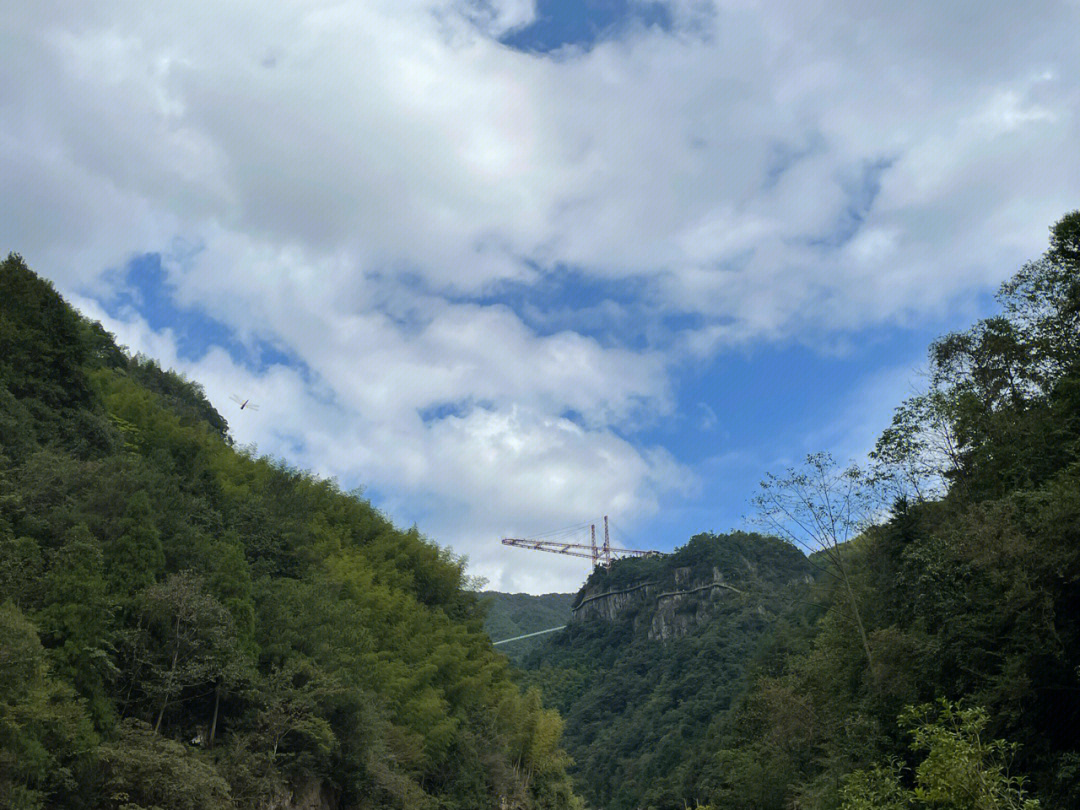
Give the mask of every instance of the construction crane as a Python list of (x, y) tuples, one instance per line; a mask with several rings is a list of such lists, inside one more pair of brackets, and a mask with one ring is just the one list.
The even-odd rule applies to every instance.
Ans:
[(621, 557), (644, 557), (660, 555), (660, 552), (620, 548), (614, 548), (610, 544), (607, 515), (603, 517), (603, 546), (597, 546), (595, 523), (590, 525), (590, 540), (589, 544), (530, 538), (504, 538), (500, 541), (505, 545), (533, 550), (591, 559), (595, 568), (598, 564), (608, 568), (614, 559)]

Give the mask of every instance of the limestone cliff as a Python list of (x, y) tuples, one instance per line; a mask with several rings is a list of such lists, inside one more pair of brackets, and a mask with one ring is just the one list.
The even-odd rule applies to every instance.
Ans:
[(573, 622), (632, 622), (636, 634), (644, 634), (652, 641), (664, 641), (686, 635), (707, 622), (720, 610), (739, 604), (752, 604), (763, 616), (769, 612), (769, 602), (778, 587), (795, 580), (804, 580), (809, 576), (808, 565), (802, 555), (774, 538), (738, 534), (722, 537), (701, 534), (675, 555), (617, 561), (609, 570), (597, 569), (576, 597), (572, 607)]
[[(748, 670), (775, 629), (790, 621), (792, 601), (804, 598), (805, 581), (814, 568), (798, 550), (776, 538), (737, 532), (727, 535), (701, 534), (670, 554), (620, 560), (607, 569), (596, 569), (576, 596), (567, 629), (551, 635), (526, 659), (527, 676), (543, 690), (543, 699), (564, 714), (566, 751), (576, 760), (582, 792), (592, 807), (631, 809), (650, 806), (640, 798), (716, 742), (710, 735), (716, 720), (732, 710)], [(680, 797), (653, 806), (680, 807)]]

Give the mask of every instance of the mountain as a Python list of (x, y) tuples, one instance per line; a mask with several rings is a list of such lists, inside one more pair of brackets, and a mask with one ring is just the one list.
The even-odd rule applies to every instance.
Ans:
[(1080, 392), (1080, 210), (1053, 225), (1049, 250), (1001, 285), (997, 312), (931, 344), (925, 388), (898, 405), (865, 470), (844, 467), (820, 452), (782, 473), (766, 475), (760, 507), (783, 535), (821, 550), (808, 559), (778, 540), (751, 535), (699, 536), (670, 557), (626, 560), (594, 573), (573, 603), (571, 624), (528, 656), (522, 681), (542, 688), (545, 701), (563, 713), (578, 786), (591, 807), (673, 810), (698, 805), (735, 810), (909, 810), (1001, 808), (1028, 810), (1080, 808)]
[[(480, 592), (481, 602), (486, 609), (484, 629), (493, 641), (500, 641), (564, 625), (570, 620), (571, 604), (576, 595), (568, 593), (555, 593), (540, 595), (518, 593), (510, 594), (493, 591)], [(535, 637), (498, 645), (499, 649), (513, 663), (518, 663), (542, 641), (544, 637)]]
[(462, 562), (415, 531), (398, 529), (369, 503), (341, 491), (334, 483), (232, 446), (226, 421), (209, 403), (199, 386), (143, 357), (131, 357), (99, 324), (85, 320), (15, 254), (0, 263), (0, 807), (194, 810), (198, 808), (491, 808), (572, 810), (581, 804), (570, 788), (557, 715), (541, 706), (538, 692), (522, 693), (482, 628), (482, 606), (466, 584)]
[[(545, 637), (514, 672), (484, 632), (482, 600), (466, 589), (462, 561), (327, 481), (232, 447), (227, 425), (196, 385), (144, 358), (131, 357), (99, 326), (80, 317), (15, 255), (0, 264), (0, 807), (132, 810), (371, 808), (575, 810), (583, 805), (569, 784), (568, 769), (591, 806), (612, 810), (712, 807), (726, 810), (1049, 809), (1080, 807), (1080, 217), (1077, 210), (1052, 227), (1050, 249), (1000, 287), (1000, 312), (933, 342), (925, 390), (900, 403), (865, 472), (838, 467), (823, 453), (766, 481), (782, 534), (823, 539), (825, 550), (809, 559), (778, 538), (745, 533), (697, 535), (671, 555), (624, 560), (594, 572), (572, 601), (567, 629)], [(871, 518), (851, 539), (837, 528), (865, 503)]]
[(743, 533), (724, 535), (700, 534), (670, 555), (618, 560), (608, 569), (597, 568), (574, 599), (569, 628), (550, 637), (525, 659), (526, 681), (539, 686), (550, 705), (557, 707), (566, 719), (565, 744), (575, 761), (580, 790), (591, 806), (620, 810), (649, 806), (676, 807), (692, 797), (693, 775), (684, 771), (688, 751), (704, 745), (714, 718), (730, 709), (763, 642), (796, 596), (807, 589), (814, 568), (799, 551), (775, 538)]

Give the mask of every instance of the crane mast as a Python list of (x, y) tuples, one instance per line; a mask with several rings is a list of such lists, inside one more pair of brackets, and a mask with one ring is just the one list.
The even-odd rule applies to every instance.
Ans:
[(602, 546), (598, 548), (597, 544), (595, 523), (590, 525), (590, 544), (565, 542), (531, 538), (514, 538), (508, 537), (501, 540), (504, 545), (533, 550), (591, 559), (594, 567), (600, 565), (608, 568), (614, 559), (621, 557), (644, 557), (657, 555), (661, 552), (611, 547), (607, 515), (603, 517), (603, 537)]

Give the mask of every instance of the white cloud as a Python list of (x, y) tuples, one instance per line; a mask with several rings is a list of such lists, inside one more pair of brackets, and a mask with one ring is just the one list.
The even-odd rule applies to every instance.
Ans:
[[(958, 297), (994, 283), (1044, 247), (1046, 226), (1075, 203), (1080, 186), (1080, 59), (1072, 36), (1080, 21), (1076, 4), (932, 4), (673, 2), (674, 34), (646, 30), (554, 59), (513, 51), (494, 39), (536, 18), (531, 0), (310, 3), (186, 3), (148, 10), (117, 2), (5, 4), (5, 69), (0, 74), (0, 240), (67, 290), (99, 295), (109, 282), (103, 272), (142, 252), (164, 252), (178, 302), (201, 307), (248, 339), (258, 335), (300, 358), (311, 374), (278, 365), (257, 375), (216, 350), (194, 363), (178, 359), (169, 334), (155, 334), (137, 318), (110, 322), (131, 346), (159, 355), (204, 381), (218, 403), (239, 387), (267, 405), (235, 426), (238, 437), (345, 479), (369, 481), (418, 515), (426, 501), (425, 529), (470, 553), (493, 582), (512, 581), (479, 538), (520, 521), (525, 532), (609, 508), (646, 516), (663, 490), (685, 486), (686, 474), (670, 456), (635, 439), (635, 429), (672, 413), (673, 367), (747, 341), (828, 334), (939, 313)], [(649, 297), (623, 308), (575, 302), (573, 287), (554, 303), (528, 301), (515, 312), (496, 296), (508, 280), (529, 288), (563, 265), (604, 282), (641, 281)], [(631, 348), (597, 337), (591, 318), (616, 317), (684, 315), (691, 326)], [(563, 331), (539, 335), (521, 316), (531, 308), (537, 324), (557, 310)], [(559, 560), (538, 560), (530, 588), (548, 571), (570, 584)]]
[(497, 37), (515, 29), (519, 29), (534, 21), (536, 17), (536, 4), (534, 0), (463, 0), (453, 9), (459, 14), (473, 22), (492, 36)]
[[(425, 533), (471, 557), (471, 572), (495, 582), (517, 583), (513, 587), (544, 590), (573, 589), (581, 577), (581, 566), (567, 566), (555, 560), (524, 561), (497, 542), (504, 534), (532, 535), (605, 512), (616, 514), (628, 525), (655, 513), (660, 493), (689, 488), (693, 479), (661, 448), (636, 447), (606, 426), (609, 420), (597, 418), (587, 425), (550, 415), (552, 391), (529, 392), (524, 380), (505, 384), (517, 397), (493, 392), (489, 408), (466, 403), (460, 412), (424, 422), (417, 409), (442, 400), (438, 394), (483, 390), (475, 381), (433, 380), (435, 395), (424, 389), (423, 382), (452, 366), (455, 340), (447, 348), (437, 341), (411, 358), (408, 350), (388, 349), (383, 357), (365, 358), (352, 369), (328, 368), (313, 382), (296, 369), (276, 364), (260, 374), (236, 362), (225, 350), (214, 349), (195, 361), (182, 356), (170, 331), (154, 332), (138, 314), (112, 319), (93, 299), (75, 296), (73, 303), (115, 333), (120, 343), (140, 349), (202, 383), (210, 399), (230, 420), (232, 433), (240, 444), (257, 444), (259, 450), (343, 481), (368, 483), (390, 492), (386, 506), (397, 520), (420, 521)], [(533, 371), (551, 371), (551, 378), (536, 378), (542, 390), (550, 386), (574, 396), (576, 386), (565, 383), (588, 365), (577, 360), (578, 338), (556, 349), (501, 339), (496, 331), (489, 333), (490, 344), (507, 353), (503, 362), (484, 361), (485, 367), (513, 366), (531, 351), (540, 358), (531, 363)], [(259, 410), (241, 412), (228, 401), (233, 394), (256, 401)], [(566, 369), (545, 368), (545, 363), (562, 364)], [(393, 340), (394, 335), (373, 331), (376, 336)], [(425, 368), (409, 367), (422, 358)], [(346, 380), (327, 387), (323, 381)], [(520, 368), (529, 371), (528, 358)]]
[[(557, 61), (517, 53), (488, 38), (454, 12), (473, 8), (520, 26), (536, 13), (530, 4), (321, 6), (315, 5), (178, 7), (160, 18), (101, 11), (95, 19), (30, 25), (31, 61), (52, 92), (26, 81), (13, 86), (15, 120), (44, 130), (47, 146), (114, 193), (128, 194), (174, 219), (182, 235), (198, 238), (212, 225), (278, 246), (293, 245), (354, 258), (356, 267), (416, 273), (436, 287), (474, 292), (499, 279), (532, 277), (522, 259), (582, 265), (596, 274), (647, 273), (676, 267), (667, 305), (739, 319), (744, 299), (792, 284), (800, 292), (755, 309), (745, 325), (749, 333), (798, 328), (800, 303), (817, 289), (839, 297), (839, 315), (859, 326), (864, 308), (847, 294), (849, 268), (807, 246), (812, 237), (827, 237), (849, 202), (844, 178), (863, 162), (895, 156), (873, 215), (885, 229), (959, 199), (972, 210), (959, 229), (911, 229), (897, 265), (925, 251), (939, 253), (1013, 199), (1063, 185), (1031, 167), (1049, 145), (1076, 132), (1070, 69), (1077, 59), (1070, 48), (1046, 48), (1075, 11), (1047, 8), (1042, 23), (1000, 7), (969, 18), (935, 12), (935, 28), (925, 30), (921, 5), (905, 11), (775, 9), (766, 14), (749, 5), (722, 7), (707, 38), (639, 34), (632, 43), (605, 42), (587, 54)], [(775, 144), (801, 142), (813, 131), (823, 147), (791, 164), (770, 189), (761, 188)], [(754, 252), (734, 290), (724, 276), (712, 284), (680, 283), (701, 273), (707, 278), (737, 250)], [(993, 61), (968, 42), (1005, 30), (1031, 31), (1031, 41), (995, 41)], [(897, 285), (877, 319), (919, 306), (896, 271)], [(1007, 189), (993, 173), (1006, 160), (1025, 168)], [(15, 144), (37, 144), (39, 135), (13, 126)], [(956, 272), (942, 296), (971, 283), (971, 276)], [(1057, 171), (1075, 169), (1076, 158), (1059, 153)], [(94, 201), (83, 199), (83, 213), (95, 231)], [(987, 200), (980, 186), (988, 181), (1003, 193)], [(996, 133), (1025, 136), (994, 147)], [(961, 29), (964, 46), (945, 47)]]

